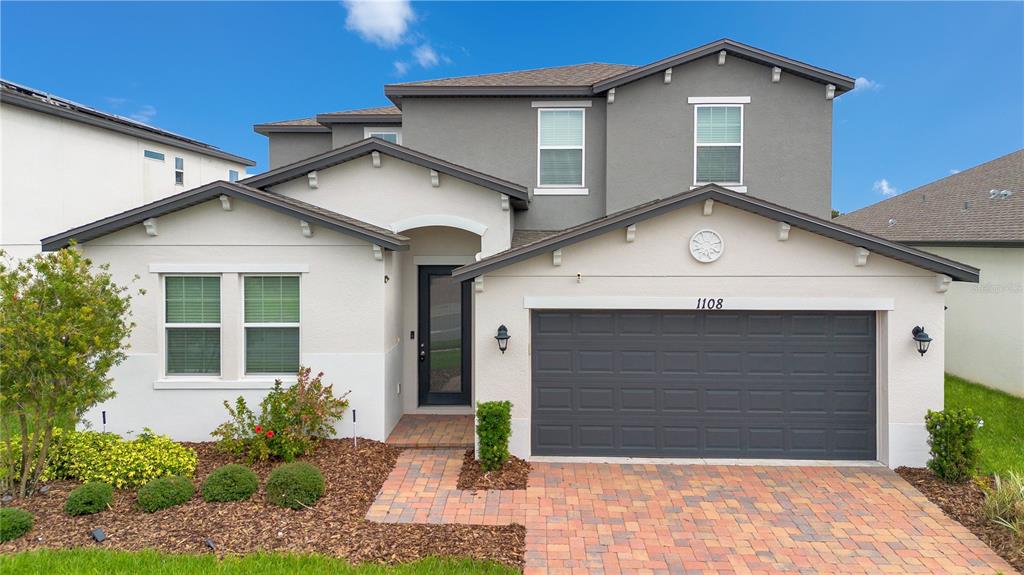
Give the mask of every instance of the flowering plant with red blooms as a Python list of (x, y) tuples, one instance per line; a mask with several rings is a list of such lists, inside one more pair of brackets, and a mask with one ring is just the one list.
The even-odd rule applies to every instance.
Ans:
[(268, 430), (266, 433), (266, 437), (269, 438), (273, 438), (275, 434), (274, 433), (272, 430)]
[(260, 425), (256, 425), (254, 429), (255, 433), (260, 433), (262, 432), (262, 428)]

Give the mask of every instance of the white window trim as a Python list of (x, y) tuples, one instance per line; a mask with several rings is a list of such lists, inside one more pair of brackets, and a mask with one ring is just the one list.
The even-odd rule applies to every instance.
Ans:
[[(537, 185), (534, 189), (534, 195), (588, 195), (589, 191), (586, 186), (586, 107), (548, 107), (546, 108), (537, 108), (537, 132), (536, 177)], [(555, 185), (541, 185), (541, 153), (541, 149), (581, 149), (581, 183), (577, 186)], [(544, 111), (578, 111), (582, 113), (581, 134), (582, 146), (541, 146), (541, 117)]]
[(389, 127), (364, 127), (364, 138), (372, 137), (371, 134), (379, 134), (384, 133), (395, 134), (396, 138), (396, 143), (400, 145), (402, 144), (402, 133), (401, 128)]
[[(720, 104), (699, 104), (693, 106), (693, 186), (700, 186), (712, 183), (731, 188), (741, 188), (745, 194), (746, 189), (744, 183), (744, 137), (745, 127), (744, 106), (741, 104)], [(735, 147), (737, 143), (723, 143), (701, 144), (697, 144), (698, 124), (697, 113), (699, 108), (708, 108), (711, 107), (735, 107), (740, 109), (740, 134), (739, 145), (740, 149), (739, 170), (740, 180), (736, 182), (699, 182), (697, 179), (697, 157), (698, 147)]]
[[(184, 186), (185, 172), (184, 167), (185, 163), (183, 157), (175, 156), (175, 180), (174, 182), (176, 186)], [(179, 158), (181, 161), (181, 167), (180, 169), (177, 167)], [(178, 176), (179, 172), (181, 176), (181, 182), (178, 181)]]
[[(158, 344), (160, 360), (159, 381), (168, 382), (178, 382), (221, 381), (224, 370), (224, 339), (223, 316), (223, 301), (220, 308), (221, 319), (220, 323), (168, 323), (166, 316), (167, 307), (166, 294), (166, 278), (171, 277), (216, 277), (220, 279), (220, 285), (223, 286), (223, 279), (222, 274), (203, 273), (182, 273), (178, 274), (165, 274), (160, 277), (161, 297), (160, 327), (158, 338)], [(220, 338), (220, 365), (217, 374), (171, 374), (167, 373), (168, 361), (167, 329), (177, 329), (178, 328), (217, 328)]]
[[(301, 309), (302, 301), (302, 280), (301, 275), (292, 273), (249, 273), (239, 275), (241, 334), (239, 339), (241, 348), (238, 355), (241, 359), (240, 374), (243, 381), (259, 382), (268, 379), (280, 379), (284, 381), (295, 380), (296, 373), (247, 373), (247, 328), (297, 328), (299, 339), (299, 364), (302, 365), (302, 329), (301, 325), (302, 315)], [(269, 323), (245, 322), (245, 277), (299, 277), (299, 321), (294, 323), (288, 322), (273, 322)]]
[(586, 100), (572, 101), (568, 100), (557, 100), (553, 101), (533, 101), (530, 105), (534, 108), (569, 108), (592, 107), (592, 100)]
[(751, 100), (750, 96), (727, 97), (716, 97), (688, 97), (688, 104), (749, 104)]

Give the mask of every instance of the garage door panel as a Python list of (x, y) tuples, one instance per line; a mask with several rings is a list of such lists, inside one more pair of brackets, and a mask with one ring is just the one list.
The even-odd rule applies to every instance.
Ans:
[(875, 451), (874, 314), (859, 312), (602, 312), (534, 312), (533, 439), (535, 454), (570, 455), (574, 454), (685, 457), (781, 457), (805, 459), (874, 459)]

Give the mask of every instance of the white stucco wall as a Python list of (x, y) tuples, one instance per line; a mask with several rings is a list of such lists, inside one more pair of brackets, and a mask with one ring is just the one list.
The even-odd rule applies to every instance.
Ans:
[[(793, 228), (787, 241), (777, 241), (777, 222), (716, 203), (712, 216), (702, 216), (702, 206), (689, 206), (638, 224), (635, 242), (627, 243), (623, 228), (562, 249), (562, 266), (554, 267), (550, 252), (509, 266), (484, 276), (482, 293), (475, 293), (474, 384), (477, 401), (510, 400), (514, 403), (512, 450), (518, 456), (530, 455), (529, 419), (531, 408), (530, 309), (525, 308), (523, 299), (554, 296), (574, 298), (615, 297), (615, 306), (629, 309), (645, 304), (644, 298), (674, 298), (661, 300), (653, 306), (666, 308), (673, 302), (686, 309), (694, 309), (696, 297), (723, 297), (729, 309), (743, 309), (743, 305), (769, 305), (781, 310), (805, 305), (817, 309), (843, 309), (856, 304), (878, 309), (879, 335), (878, 458), (890, 466), (923, 465), (928, 455), (923, 420), (926, 410), (943, 408), (943, 354), (946, 343), (943, 322), (944, 295), (936, 291), (936, 274), (872, 253), (864, 267), (855, 266), (855, 247)], [(691, 234), (706, 227), (722, 234), (726, 248), (719, 261), (701, 265), (690, 256), (687, 245)], [(910, 334), (912, 327), (923, 324), (934, 339), (931, 351), (923, 358), (917, 353)], [(512, 337), (507, 352), (502, 356), (492, 338), (499, 324), (506, 324)], [(595, 300), (578, 300), (578, 308), (594, 307)], [(744, 303), (736, 298), (759, 298)]]
[[(228, 180), (229, 170), (236, 170), (244, 178), (246, 165), (217, 158), (3, 103), (0, 107), (0, 246), (16, 257), (27, 257), (39, 252), (41, 238), (216, 180)], [(184, 185), (174, 185), (175, 157), (184, 158)], [(163, 162), (143, 157), (146, 149), (166, 154)]]
[(501, 209), (500, 193), (441, 173), (438, 188), (432, 187), (429, 169), (381, 154), (381, 168), (373, 168), (370, 156), (362, 157), (318, 171), (318, 189), (310, 189), (307, 178), (300, 178), (274, 186), (269, 189), (400, 233), (411, 229), (442, 226), (460, 228), (480, 237), (480, 251), (484, 257), (504, 250), (510, 246), (512, 229), (512, 211)]
[(947, 294), (946, 330), (948, 341), (946, 348), (946, 371), (968, 380), (1024, 397), (1024, 247), (928, 247), (924, 250), (977, 267), (981, 270), (981, 282), (976, 284), (964, 283), (952, 283)]
[[(131, 337), (128, 360), (113, 370), (117, 395), (86, 415), (95, 429), (101, 428), (101, 411), (107, 411), (107, 430), (122, 433), (149, 428), (181, 440), (209, 440), (209, 433), (227, 417), (222, 402), (243, 395), (255, 405), (272, 384), (272, 378), (244, 376), (241, 277), (247, 272), (292, 272), (300, 267), (300, 363), (324, 372), (338, 395), (350, 389), (351, 406), (358, 410), (358, 435), (383, 440), (387, 432), (385, 385), (386, 373), (393, 361), (394, 342), (385, 321), (386, 301), (394, 302), (396, 297), (384, 282), (385, 262), (376, 260), (368, 242), (315, 226), (313, 238), (303, 237), (298, 220), (236, 198), (228, 212), (215, 200), (157, 218), (159, 236), (149, 237), (140, 224), (83, 244), (84, 251), (96, 264), (109, 263), (116, 281), (127, 285), (135, 274), (141, 277), (132, 286), (145, 289), (147, 294), (134, 296), (132, 308), (137, 325)], [(222, 371), (220, 377), (164, 378), (161, 274), (150, 270), (170, 266), (180, 270), (194, 269), (221, 275), (221, 303)], [(340, 436), (352, 435), (351, 413), (336, 427)]]

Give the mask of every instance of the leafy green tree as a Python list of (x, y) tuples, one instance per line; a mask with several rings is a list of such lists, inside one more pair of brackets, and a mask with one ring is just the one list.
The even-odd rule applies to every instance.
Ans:
[[(5, 420), (2, 429), (8, 464), (7, 482), (17, 482), (18, 493), (23, 496), (32, 492), (44, 470), (56, 420), (78, 421), (87, 410), (114, 395), (108, 371), (124, 360), (128, 336), (133, 328), (128, 289), (113, 282), (106, 265), (96, 266), (74, 245), (67, 249), (37, 255), (26, 260), (11, 260), (0, 250), (0, 402)], [(11, 435), (20, 434), (20, 455), (13, 452)], [(16, 475), (14, 459), (21, 459)]]

